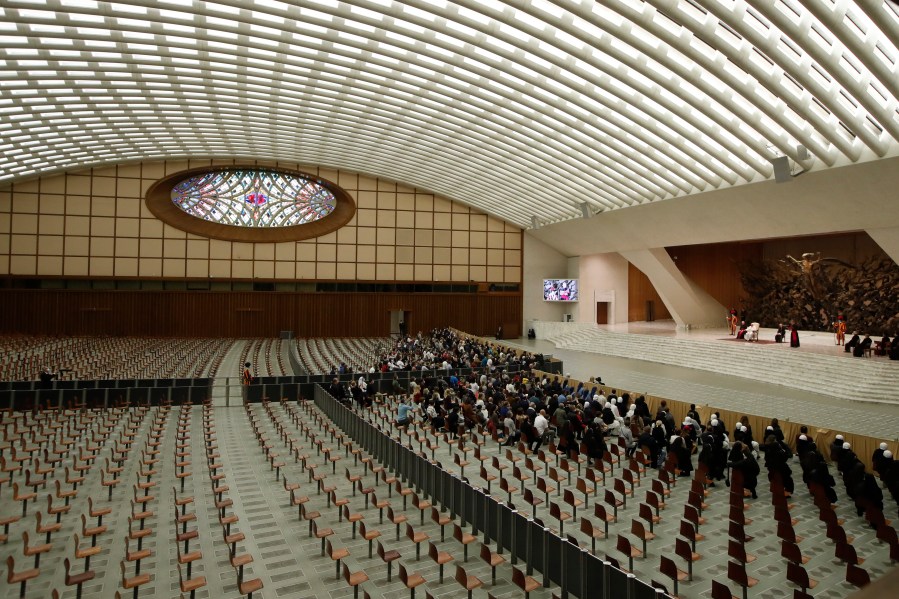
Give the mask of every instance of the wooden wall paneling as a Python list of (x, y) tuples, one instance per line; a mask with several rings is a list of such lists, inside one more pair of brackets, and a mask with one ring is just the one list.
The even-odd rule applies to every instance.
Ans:
[(671, 319), (671, 315), (647, 276), (632, 264), (628, 263), (628, 322), (644, 321), (646, 317), (645, 305), (647, 300), (654, 301), (655, 320)]
[(682, 273), (727, 308), (734, 307), (739, 308), (746, 293), (742, 285), (740, 270), (742, 265), (748, 263), (761, 263), (763, 245), (760, 241), (749, 243), (732, 243), (674, 247), (666, 249)]
[(520, 334), (522, 311), (521, 295), (463, 294), (307, 293), (175, 291), (83, 291), (10, 289), (0, 292), (5, 309), (0, 316), (0, 332), (10, 334), (171, 336), (190, 337), (275, 337), (282, 330), (292, 330), (299, 336), (329, 337), (384, 336), (389, 334), (389, 310), (402, 308), (411, 312), (411, 332), (427, 331), (437, 327), (451, 326), (480, 335), (493, 335), (498, 324), (502, 322), (508, 336)]

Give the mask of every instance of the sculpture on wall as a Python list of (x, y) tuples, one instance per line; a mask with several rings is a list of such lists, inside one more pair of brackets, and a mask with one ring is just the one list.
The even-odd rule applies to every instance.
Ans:
[(820, 252), (806, 252), (800, 260), (788, 255), (784, 260), (770, 260), (741, 265), (741, 275), (743, 284), (748, 296), (745, 301), (746, 310), (765, 326), (772, 327), (783, 321), (795, 321), (802, 329), (830, 331), (839, 314), (843, 314), (850, 328), (878, 335), (899, 330), (899, 267), (890, 258), (874, 257), (856, 266), (835, 258), (822, 258)]

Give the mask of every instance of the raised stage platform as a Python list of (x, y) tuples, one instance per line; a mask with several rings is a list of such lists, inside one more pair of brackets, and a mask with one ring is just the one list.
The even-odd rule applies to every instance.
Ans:
[[(564, 360), (565, 372), (580, 380), (599, 375), (606, 384), (694, 403), (775, 416), (824, 428), (833, 428), (891, 440), (899, 437), (899, 362), (880, 357), (854, 358), (833, 343), (833, 335), (817, 332), (800, 332), (801, 348), (790, 348), (789, 344), (759, 343), (732, 340), (725, 328), (678, 331), (672, 321), (607, 326), (573, 323), (539, 322), (534, 324), (538, 339), (506, 342), (520, 347), (552, 354)], [(763, 341), (773, 341), (774, 329), (762, 329), (759, 338)]]

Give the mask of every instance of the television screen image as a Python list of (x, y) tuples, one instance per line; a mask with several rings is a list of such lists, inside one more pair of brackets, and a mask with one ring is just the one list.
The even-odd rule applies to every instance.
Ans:
[(548, 279), (544, 281), (544, 301), (551, 301), (571, 302), (578, 301), (578, 280), (574, 279)]

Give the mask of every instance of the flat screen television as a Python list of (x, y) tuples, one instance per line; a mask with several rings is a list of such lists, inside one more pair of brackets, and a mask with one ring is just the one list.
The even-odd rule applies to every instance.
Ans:
[(575, 302), (578, 301), (578, 279), (544, 279), (543, 298), (546, 301)]

